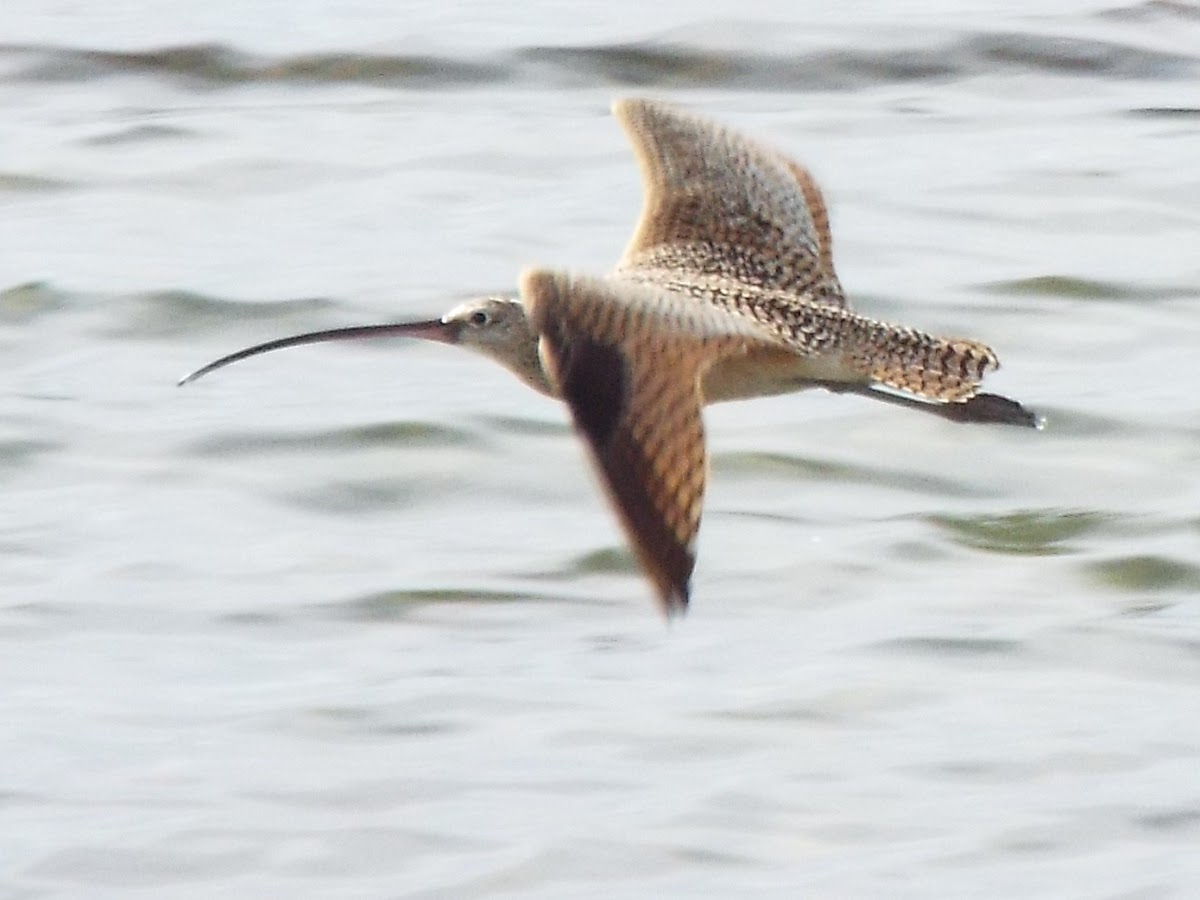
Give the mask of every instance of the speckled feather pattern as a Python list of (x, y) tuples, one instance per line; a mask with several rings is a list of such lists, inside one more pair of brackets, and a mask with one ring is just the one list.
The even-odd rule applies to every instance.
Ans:
[(986, 373), (998, 367), (998, 359), (989, 347), (973, 340), (939, 338), (912, 328), (892, 325), (856, 314), (843, 307), (803, 300), (778, 291), (766, 291), (718, 276), (678, 277), (674, 272), (658, 270), (625, 271), (622, 277), (633, 282), (691, 296), (698, 301), (697, 308), (720, 308), (743, 320), (749, 320), (797, 356), (835, 358), (841, 365), (845, 380), (874, 382), (936, 401), (957, 402), (972, 397)]
[(775, 152), (713, 122), (655, 101), (623, 100), (612, 107), (631, 142), (643, 179), (644, 206), (632, 238), (618, 266), (617, 272), (668, 271), (697, 276), (718, 276), (746, 285), (841, 303), (843, 296), (831, 266), (824, 268), (823, 260), (832, 259), (824, 203), (811, 177), (800, 183), (794, 174), (805, 170)]
[(696, 304), (684, 295), (613, 279), (592, 278), (536, 270), (523, 273), (520, 289), (531, 320), (542, 336), (543, 363), (567, 402), (639, 560), (653, 581), (664, 610), (670, 615), (685, 609), (706, 482), (707, 464), (701, 412), (701, 378), (710, 366), (770, 343), (751, 323), (734, 321), (717, 307)]
[(701, 412), (704, 403), (821, 385), (884, 386), (930, 401), (954, 404), (972, 399), (983, 376), (999, 364), (991, 349), (973, 340), (943, 338), (869, 319), (850, 311), (834, 269), (828, 214), (817, 183), (804, 167), (715, 123), (656, 102), (627, 99), (613, 109), (631, 141), (643, 176), (644, 204), (634, 235), (614, 273), (603, 279), (532, 270), (521, 276), (522, 299), (539, 340), (542, 365), (555, 392), (565, 400), (637, 557), (668, 615), (686, 609), (707, 474), (707, 461)]
[(613, 107), (634, 145), (644, 181), (644, 208), (633, 238), (618, 267), (618, 277), (688, 295), (756, 322), (800, 357), (835, 356), (842, 366), (842, 380), (874, 382), (938, 402), (961, 402), (972, 397), (985, 373), (999, 366), (992, 349), (974, 340), (939, 338), (911, 328), (891, 325), (851, 313), (833, 267), (831, 238), (825, 202), (811, 174), (797, 163), (707, 119), (653, 101), (625, 100)]
[(191, 373), (181, 384), (258, 353), (327, 340), (389, 336), (413, 337), (461, 346), (499, 362), (533, 389), (565, 401), (636, 556), (669, 616), (686, 610), (707, 475), (702, 406), (712, 403), (821, 387), (933, 413), (949, 420), (1039, 427), (1038, 417), (1010, 398), (975, 391), (984, 375), (998, 364), (992, 350), (974, 340), (942, 338), (866, 318), (850, 311), (834, 269), (828, 212), (816, 182), (805, 168), (775, 151), (701, 117), (649, 100), (616, 102), (614, 112), (630, 139), (643, 177), (644, 205), (632, 239), (614, 272), (600, 279), (532, 269), (521, 277), (521, 298), (487, 297), (461, 303), (436, 320), (332, 329), (273, 340), (229, 354)]

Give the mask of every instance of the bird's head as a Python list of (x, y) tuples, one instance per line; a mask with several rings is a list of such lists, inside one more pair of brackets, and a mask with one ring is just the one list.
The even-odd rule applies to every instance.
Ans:
[[(513, 298), (493, 296), (466, 301), (447, 312), (440, 320), (448, 338), (445, 342), (455, 344), (493, 359), (512, 371), (536, 389), (545, 392), (544, 379), (537, 353), (538, 338), (520, 301)], [(533, 378), (528, 373), (537, 372)]]

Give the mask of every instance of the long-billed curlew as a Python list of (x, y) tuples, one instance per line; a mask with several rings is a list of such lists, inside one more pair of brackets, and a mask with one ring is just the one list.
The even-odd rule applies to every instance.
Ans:
[(707, 471), (701, 408), (706, 403), (817, 388), (851, 392), (960, 421), (1037, 427), (1038, 419), (1013, 399), (977, 392), (980, 380), (999, 365), (993, 350), (971, 339), (944, 339), (851, 313), (833, 267), (827, 211), (811, 173), (785, 156), (710, 121), (659, 102), (622, 99), (613, 107), (633, 146), (643, 175), (644, 206), (632, 239), (614, 272), (602, 278), (533, 269), (521, 274), (520, 297), (486, 297), (459, 305), (437, 320), (331, 329), (269, 341), (220, 358), (182, 379), (181, 385), (235, 361), (274, 349), (329, 340), (405, 336), (459, 345), (493, 358), (535, 390), (566, 401), (634, 551), (668, 616), (687, 609)]

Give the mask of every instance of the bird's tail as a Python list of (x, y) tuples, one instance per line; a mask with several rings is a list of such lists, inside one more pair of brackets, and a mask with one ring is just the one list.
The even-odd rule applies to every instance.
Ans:
[(955, 403), (966, 401), (975, 394), (984, 376), (1000, 366), (995, 354), (988, 346), (970, 339), (940, 338), (909, 328), (899, 327), (859, 318), (860, 339), (850, 351), (851, 359), (873, 382), (930, 400)]

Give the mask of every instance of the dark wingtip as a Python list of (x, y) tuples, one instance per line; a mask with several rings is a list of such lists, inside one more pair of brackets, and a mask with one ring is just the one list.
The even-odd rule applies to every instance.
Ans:
[(680, 586), (674, 586), (660, 595), (663, 612), (669, 623), (683, 618), (687, 613), (690, 600), (690, 585), (686, 584)]
[(949, 417), (957, 421), (968, 422), (1002, 424), (1041, 430), (1045, 424), (1045, 419), (1014, 400), (997, 394), (979, 393), (961, 403), (949, 405), (944, 408)]

